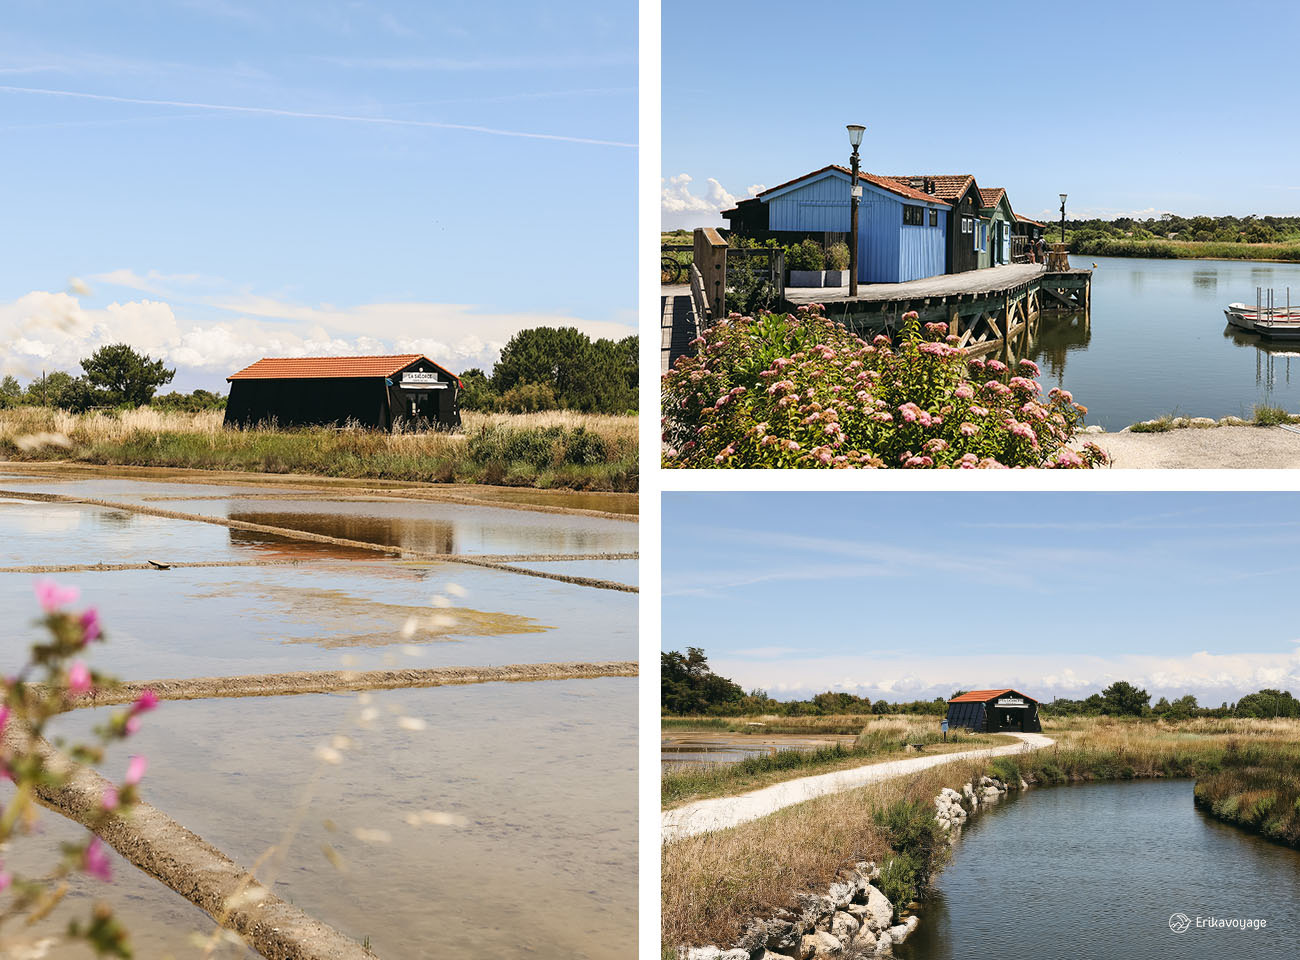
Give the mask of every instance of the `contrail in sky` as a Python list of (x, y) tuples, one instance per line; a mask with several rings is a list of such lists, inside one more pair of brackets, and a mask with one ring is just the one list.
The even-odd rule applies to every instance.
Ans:
[(163, 106), (308, 119), (457, 130), (500, 136), (617, 147), (636, 148), (634, 143), (562, 135), (526, 132), (447, 122), (297, 111), (274, 108), (216, 104), (173, 100), (134, 98), (70, 91), (0, 85), (0, 92), (34, 94), (138, 105)]

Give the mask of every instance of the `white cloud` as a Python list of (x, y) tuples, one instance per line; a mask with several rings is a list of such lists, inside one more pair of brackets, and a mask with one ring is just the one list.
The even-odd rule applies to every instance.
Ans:
[(879, 653), (869, 656), (778, 658), (763, 655), (764, 648), (710, 656), (712, 669), (748, 689), (760, 688), (781, 699), (802, 697), (830, 689), (878, 699), (925, 699), (950, 695), (953, 690), (1012, 686), (1042, 700), (1058, 696), (1078, 698), (1097, 692), (1116, 680), (1126, 680), (1148, 690), (1155, 698), (1193, 693), (1205, 704), (1236, 700), (1243, 694), (1267, 687), (1300, 691), (1300, 649), (1281, 653), (1211, 653), (1206, 650), (1183, 656), (1132, 654), (1110, 656), (1059, 654), (986, 654), (941, 657)]
[[(44, 369), (79, 370), (79, 360), (105, 344), (122, 342), (170, 364), (222, 377), (264, 356), (346, 355), (409, 352), (424, 353), (455, 371), (475, 366), (491, 368), (504, 344), (519, 330), (535, 326), (573, 326), (593, 337), (623, 338), (635, 332), (634, 327), (546, 313), (490, 313), (468, 304), (411, 303), (367, 304), (354, 307), (308, 306), (258, 296), (214, 301), (202, 312), (228, 313), (231, 317), (204, 321), (178, 317), (171, 304), (158, 298), (109, 303), (105, 308), (86, 308), (78, 297), (66, 292), (34, 291), (8, 304), (0, 304), (0, 335), (10, 346), (0, 363), (0, 372), (31, 378)], [(97, 276), (100, 280), (126, 286), (159, 288), (169, 281), (192, 279), (121, 271)]]
[(736, 205), (739, 198), (725, 189), (719, 181), (713, 178), (707, 178), (707, 190), (703, 196), (692, 192), (690, 188), (694, 180), (689, 174), (681, 173), (661, 181), (661, 198), (662, 228), (668, 230), (701, 226), (720, 226), (725, 224), (719, 213)]

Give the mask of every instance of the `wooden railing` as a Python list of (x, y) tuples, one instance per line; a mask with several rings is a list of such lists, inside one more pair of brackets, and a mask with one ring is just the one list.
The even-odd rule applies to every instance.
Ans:
[(702, 276), (698, 268), (692, 263), (689, 268), (689, 272), (694, 328), (691, 337), (692, 341), (698, 337), (702, 326), (706, 325), (709, 321), (709, 303)]

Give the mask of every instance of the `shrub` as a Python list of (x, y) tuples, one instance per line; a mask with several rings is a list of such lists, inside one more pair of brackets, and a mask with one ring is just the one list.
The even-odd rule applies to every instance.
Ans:
[(806, 238), (797, 244), (791, 246), (786, 249), (785, 266), (790, 270), (820, 271), (826, 269), (825, 254), (820, 244), (810, 238)]
[(874, 822), (884, 829), (890, 847), (895, 855), (881, 867), (880, 888), (895, 907), (895, 913), (909, 902), (919, 899), (927, 891), (931, 878), (941, 864), (945, 844), (935, 820), (932, 806), (921, 800), (899, 800), (873, 814)]
[(843, 270), (848, 269), (850, 260), (850, 253), (848, 245), (843, 242), (837, 242), (828, 247), (825, 254), (826, 269), (835, 270)]
[(552, 385), (545, 383), (522, 383), (506, 390), (499, 398), (497, 405), (501, 410), (511, 413), (528, 413), (556, 409), (558, 405)]
[(1079, 453), (1067, 446), (1086, 411), (1068, 392), (1053, 388), (1043, 402), (1035, 364), (1023, 359), (1015, 376), (1001, 361), (969, 358), (941, 323), (921, 327), (915, 313), (907, 313), (899, 345), (880, 335), (870, 344), (825, 317), (816, 305), (793, 315), (734, 316), (711, 327), (694, 342), (699, 352), (682, 358), (663, 380), (664, 465), (672, 467), (1090, 467), (1107, 462), (1104, 453), (1092, 443)]

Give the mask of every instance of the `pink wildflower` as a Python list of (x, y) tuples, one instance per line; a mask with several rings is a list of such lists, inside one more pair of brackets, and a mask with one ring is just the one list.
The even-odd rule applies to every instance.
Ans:
[(2, 892), (12, 885), (12, 876), (6, 871), (0, 868), (0, 892)]
[(974, 391), (972, 387), (969, 383), (963, 382), (956, 387), (954, 391), (954, 396), (959, 399), (964, 400), (968, 400), (974, 397)]
[(102, 633), (97, 608), (90, 607), (83, 612), (80, 618), (80, 622), (83, 632), (83, 646), (101, 638)]
[(128, 785), (134, 786), (140, 782), (147, 768), (147, 758), (140, 755), (132, 755), (129, 760), (124, 782)]
[(960, 425), (959, 430), (964, 437), (972, 437), (980, 430), (975, 424), (968, 422), (964, 422)]
[(104, 850), (101, 839), (97, 836), (92, 838), (84, 853), (82, 867), (85, 872), (97, 877), (106, 882), (111, 881), (111, 868), (108, 856)]
[(73, 663), (68, 671), (67, 681), (69, 692), (74, 696), (79, 696), (89, 691), (92, 686), (92, 678), (89, 670), (83, 661), (78, 660)]
[(76, 586), (63, 586), (50, 579), (43, 579), (36, 582), (35, 591), (39, 603), (46, 613), (54, 613), (62, 606), (75, 602), (81, 594)]
[(105, 788), (101, 800), (101, 804), (104, 810), (109, 811), (113, 811), (118, 807), (119, 799), (119, 795), (117, 789), (111, 785)]

